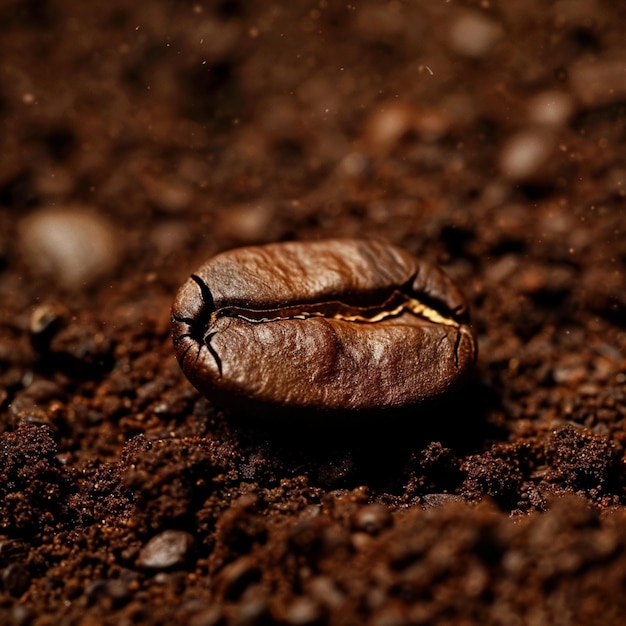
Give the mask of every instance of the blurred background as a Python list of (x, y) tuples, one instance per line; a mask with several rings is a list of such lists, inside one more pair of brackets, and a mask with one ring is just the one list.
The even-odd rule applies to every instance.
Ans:
[(516, 273), (519, 290), (547, 289), (554, 299), (573, 288), (572, 273), (579, 272), (597, 307), (607, 298), (623, 312), (625, 149), (626, 53), (622, 27), (626, 9), (602, 0), (521, 1), (257, 2), (226, 0), (219, 2), (116, 1), (87, 5), (69, 0), (4, 1), (0, 7), (2, 75), (0, 98), (4, 145), (0, 158), (1, 258), (23, 252), (25, 276), (45, 271), (46, 264), (63, 263), (59, 242), (50, 241), (57, 226), (92, 229), (92, 253), (102, 257), (75, 277), (66, 267), (56, 278), (71, 288), (104, 276), (124, 276), (128, 269), (161, 272), (223, 248), (264, 241), (344, 235), (380, 235), (450, 265), (463, 280), (482, 271), (482, 286), (489, 291)]

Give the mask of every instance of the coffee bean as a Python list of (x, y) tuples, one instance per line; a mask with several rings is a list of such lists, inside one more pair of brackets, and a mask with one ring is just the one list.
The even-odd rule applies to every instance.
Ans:
[(180, 565), (187, 559), (194, 543), (194, 537), (187, 532), (176, 530), (167, 530), (151, 538), (146, 545), (141, 549), (137, 562), (139, 566), (150, 569), (165, 569)]
[(172, 333), (177, 357), (185, 375), (199, 391), (226, 409), (254, 409), (371, 413), (411, 407), (445, 395), (464, 378), (476, 360), (476, 340), (468, 322), (467, 302), (457, 287), (443, 271), (387, 243), (370, 240), (338, 239), (314, 242), (292, 242), (240, 248), (217, 255), (201, 266), (179, 290), (172, 308)]

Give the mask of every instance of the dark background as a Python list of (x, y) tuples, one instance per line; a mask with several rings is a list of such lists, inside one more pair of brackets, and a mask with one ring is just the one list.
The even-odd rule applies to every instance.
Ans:
[[(2, 1), (0, 11), (0, 611), (2, 623), (19, 625), (218, 624), (622, 624), (626, 567), (624, 432), (626, 377), (626, 7), (610, 0), (562, 0), (339, 2), (79, 2), (71, 0)], [(250, 415), (245, 424), (224, 416), (186, 382), (175, 360), (169, 336), (169, 307), (177, 288), (200, 263), (217, 252), (240, 245), (331, 236), (377, 236), (442, 266), (460, 283), (469, 300), (481, 351), (476, 373), (460, 396), (405, 423), (352, 424), (341, 432), (301, 433), (295, 414), (287, 427), (271, 430)]]

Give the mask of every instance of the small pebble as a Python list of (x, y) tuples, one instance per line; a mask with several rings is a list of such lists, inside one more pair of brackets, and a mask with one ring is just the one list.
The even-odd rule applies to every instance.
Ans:
[(574, 111), (574, 103), (570, 94), (560, 91), (553, 90), (542, 92), (533, 97), (528, 104), (528, 117), (530, 122), (544, 126), (561, 127), (567, 124)]
[(185, 210), (190, 204), (193, 198), (193, 194), (191, 188), (183, 182), (173, 178), (146, 177), (142, 181), (147, 194), (151, 202), (163, 212), (171, 214), (178, 213)]
[(297, 626), (305, 626), (317, 622), (321, 616), (320, 608), (315, 601), (305, 597), (295, 599), (287, 609), (285, 617), (285, 622), (290, 625)]
[(148, 542), (140, 551), (137, 563), (139, 566), (150, 569), (167, 569), (181, 564), (185, 562), (189, 555), (194, 543), (194, 539), (192, 535), (183, 531), (171, 530), (167, 530), (152, 538)]
[(266, 204), (250, 203), (230, 207), (229, 209), (220, 214), (220, 220), (216, 225), (219, 236), (232, 238), (242, 243), (249, 243), (258, 242), (267, 236), (268, 229), (272, 229), (272, 224), (275, 223), (274, 214), (272, 207)]
[(118, 261), (117, 235), (112, 225), (101, 215), (87, 207), (79, 206), (53, 207), (40, 209), (24, 219), (19, 226), (19, 246), (26, 261), (34, 272), (48, 277), (63, 288), (70, 290), (77, 290), (94, 282), (113, 271)]
[(29, 330), (32, 335), (37, 336), (49, 332), (51, 327), (65, 320), (69, 317), (69, 312), (66, 307), (56, 302), (50, 301), (38, 305), (32, 312), (29, 322)]
[(492, 285), (501, 283), (509, 279), (519, 268), (520, 264), (520, 260), (517, 255), (507, 254), (492, 263), (485, 271), (485, 277), (487, 282)]
[(338, 167), (340, 173), (350, 178), (362, 178), (367, 174), (370, 164), (368, 157), (364, 154), (356, 150), (345, 155), (341, 160)]
[(578, 393), (583, 396), (596, 396), (599, 392), (599, 388), (596, 384), (592, 383), (587, 383), (579, 386), (578, 389)]
[(27, 626), (34, 623), (35, 619), (34, 609), (15, 603), (9, 613), (9, 623), (13, 626)]
[(384, 154), (391, 150), (407, 137), (414, 137), (427, 142), (437, 141), (449, 131), (451, 122), (447, 113), (441, 109), (431, 108), (417, 108), (408, 103), (396, 102), (386, 102), (370, 115), (365, 124), (364, 139), (369, 148), (378, 153)]
[(337, 609), (345, 600), (345, 596), (330, 577), (324, 576), (317, 576), (310, 581), (309, 588), (310, 594), (323, 606), (333, 609)]
[(463, 15), (454, 22), (450, 30), (449, 37), (449, 42), (453, 50), (458, 54), (465, 57), (475, 58), (479, 58), (486, 55), (500, 36), (501, 30), (498, 24), (489, 18), (477, 12), (471, 12)]
[(582, 366), (577, 367), (556, 367), (552, 372), (552, 377), (555, 383), (562, 385), (575, 385), (582, 382), (588, 375), (586, 368)]
[(35, 349), (42, 351), (47, 349), (52, 338), (67, 322), (70, 316), (69, 310), (59, 302), (49, 301), (36, 306), (32, 313), (29, 320), (29, 329), (31, 341)]
[(236, 615), (234, 622), (237, 626), (254, 626), (254, 625), (268, 622), (269, 614), (268, 598), (266, 593), (260, 585), (253, 585), (247, 589), (237, 604)]
[(11, 423), (14, 427), (21, 425), (29, 424), (39, 426), (48, 426), (54, 429), (55, 425), (52, 416), (45, 410), (37, 405), (35, 401), (26, 394), (26, 392), (22, 392), (15, 395), (9, 407), (9, 416)]
[(402, 137), (409, 133), (413, 127), (414, 110), (411, 106), (405, 103), (392, 102), (390, 103), (384, 103), (374, 112), (368, 118), (365, 125), (364, 136), (367, 144), (375, 150), (383, 153), (389, 150), (400, 141)]
[(499, 166), (503, 174), (510, 180), (524, 182), (530, 181), (541, 176), (543, 167), (551, 156), (554, 144), (552, 136), (548, 133), (539, 131), (528, 130), (519, 132), (509, 139), (500, 153)]

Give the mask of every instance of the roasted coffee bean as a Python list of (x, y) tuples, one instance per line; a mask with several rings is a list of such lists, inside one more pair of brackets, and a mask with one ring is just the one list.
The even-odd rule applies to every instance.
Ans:
[(372, 413), (415, 406), (445, 394), (463, 380), (476, 359), (476, 341), (468, 322), (467, 302), (457, 287), (443, 271), (385, 242), (370, 240), (337, 239), (314, 242), (292, 242), (240, 248), (217, 255), (201, 266), (179, 290), (171, 310), (172, 332), (177, 357), (186, 376), (199, 391), (225, 408)]

